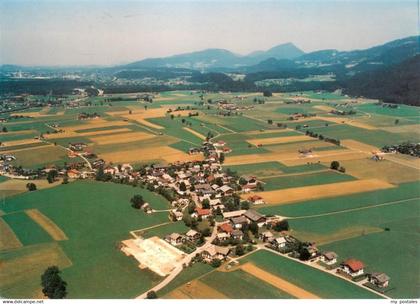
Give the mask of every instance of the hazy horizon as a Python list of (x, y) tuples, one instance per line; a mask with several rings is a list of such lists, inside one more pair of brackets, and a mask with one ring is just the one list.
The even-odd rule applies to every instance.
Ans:
[(31, 66), (60, 66), (113, 65), (131, 62), (148, 58), (162, 57), (212, 48), (226, 49), (242, 56), (257, 50), (266, 50), (274, 46), (290, 42), (306, 52), (328, 49), (337, 49), (341, 51), (369, 48), (389, 41), (419, 34), (418, 29), (419, 16), (417, 0), (408, 0), (397, 3), (393, 1), (325, 1), (239, 1), (98, 1), (13, 1), (5, 0), (0, 2), (0, 64), (11, 64)]

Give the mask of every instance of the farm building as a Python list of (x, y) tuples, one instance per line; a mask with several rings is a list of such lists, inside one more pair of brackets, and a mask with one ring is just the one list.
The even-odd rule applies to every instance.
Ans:
[(250, 220), (252, 222), (257, 223), (259, 227), (261, 227), (265, 224), (266, 220), (265, 216), (253, 209), (248, 209), (244, 214), (244, 216)]

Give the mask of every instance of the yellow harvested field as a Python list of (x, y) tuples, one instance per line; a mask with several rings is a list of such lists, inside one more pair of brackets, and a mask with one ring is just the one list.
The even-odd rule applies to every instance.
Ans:
[(17, 249), (17, 253), (15, 257), (1, 261), (0, 282), (0, 289), (4, 290), (11, 287), (15, 287), (24, 283), (27, 282), (28, 278), (37, 279), (40, 277), (47, 267), (54, 265), (58, 266), (61, 270), (70, 266), (72, 263), (61, 248), (58, 243), (54, 242), (32, 245), (32, 250), (26, 250), (26, 247)]
[(1, 144), (2, 147), (11, 147), (16, 146), (29, 144), (38, 143), (40, 142), (40, 140), (34, 139), (24, 139), (20, 140), (16, 140), (3, 142)]
[(361, 152), (370, 153), (374, 152), (376, 153), (381, 151), (377, 148), (377, 147), (366, 144), (355, 140), (347, 139), (341, 141), (341, 145), (349, 149)]
[(95, 143), (98, 144), (104, 145), (109, 144), (114, 144), (130, 142), (153, 138), (155, 135), (143, 132), (127, 132), (125, 133), (120, 133), (116, 134), (99, 136), (89, 137), (90, 140)]
[(53, 239), (57, 241), (66, 240), (68, 239), (65, 233), (50, 219), (42, 213), (37, 209), (28, 209), (24, 211), (28, 216), (42, 227)]
[(316, 109), (318, 109), (324, 111), (329, 112), (333, 110), (335, 110), (335, 108), (328, 106), (322, 105), (318, 105), (313, 107)]
[(59, 181), (50, 184), (47, 180), (26, 180), (10, 179), (0, 183), (0, 192), (6, 196), (8, 196), (20, 193), (27, 192), (26, 184), (29, 182), (36, 184), (38, 190), (40, 189), (44, 189), (49, 188), (60, 185), (62, 183)]
[(154, 118), (163, 117), (166, 115), (167, 109), (165, 108), (153, 108), (155, 109), (150, 109), (146, 110), (142, 109), (137, 109), (132, 110), (132, 114), (130, 114), (126, 111), (122, 111), (110, 113), (112, 115), (119, 116), (125, 118), (125, 119), (134, 120), (146, 126), (157, 129), (163, 129), (163, 127), (159, 125), (150, 122), (145, 119), (150, 118)]
[(349, 160), (366, 159), (366, 154), (362, 152), (358, 152), (346, 150), (339, 150), (335, 151), (320, 151), (313, 154), (312, 156), (304, 157), (297, 159), (287, 159), (282, 161), (282, 163), (288, 166), (294, 166), (301, 165), (309, 163), (322, 163), (322, 162), (330, 164), (334, 160), (340, 161)]
[(226, 158), (225, 163), (227, 165), (235, 165), (246, 164), (259, 163), (273, 161), (277, 161), (289, 166), (309, 163), (322, 162), (326, 162), (331, 160), (335, 160), (356, 159), (366, 158), (366, 154), (347, 150), (338, 150), (334, 151), (320, 151), (316, 152), (310, 157), (305, 157), (301, 155), (297, 152), (289, 152), (291, 151), (281, 152), (263, 153), (257, 154), (241, 155), (229, 157)]
[[(369, 179), (365, 180), (359, 180), (344, 182), (321, 185), (300, 187), (279, 190), (260, 192), (255, 193), (260, 196), (269, 204), (274, 204), (278, 205), (287, 204), (303, 201), (319, 199), (323, 198), (340, 196), (377, 190), (382, 189), (393, 188), (395, 186), (382, 180), (376, 179)], [(248, 194), (243, 194), (241, 198), (245, 199), (250, 196)]]
[(167, 294), (164, 298), (171, 299), (223, 299), (227, 298), (226, 295), (211, 287), (199, 280), (194, 280), (190, 282), (179, 287)]
[(203, 135), (197, 132), (192, 129), (185, 127), (183, 129), (193, 134), (199, 138), (204, 140), (205, 139), (207, 138)]
[(154, 147), (147, 147), (124, 151), (104, 153), (99, 156), (109, 162), (111, 161), (116, 163), (129, 162), (133, 162), (133, 163), (151, 160), (156, 160), (161, 159), (169, 163), (180, 161), (187, 161), (202, 160), (203, 156), (200, 154), (194, 155), (190, 155), (170, 147), (166, 146), (158, 146)]
[(288, 143), (292, 142), (305, 141), (313, 141), (313, 138), (305, 135), (299, 135), (295, 136), (277, 137), (270, 138), (254, 139), (250, 139), (246, 141), (256, 146), (259, 145), (270, 145)]
[(23, 246), (13, 231), (5, 221), (0, 216), (0, 251), (5, 250), (13, 249), (18, 248)]
[(75, 133), (76, 134), (79, 136), (93, 136), (106, 135), (110, 135), (116, 133), (121, 133), (133, 131), (131, 129), (127, 128), (115, 128), (117, 129), (103, 130), (87, 132)]
[(419, 170), (420, 170), (420, 159), (418, 158), (407, 155), (399, 154), (387, 154), (383, 156), (385, 159), (401, 165)]
[(296, 285), (289, 282), (258, 267), (251, 263), (247, 263), (241, 266), (242, 270), (267, 283), (299, 299), (319, 299), (320, 297), (312, 293), (307, 291)]
[(325, 121), (333, 122), (339, 124), (345, 123), (345, 124), (356, 127), (369, 130), (375, 130), (378, 128), (377, 127), (361, 122), (356, 121), (348, 118), (334, 117), (328, 117), (322, 116), (324, 117), (318, 117), (318, 119), (321, 119)]
[(340, 161), (340, 164), (346, 168), (346, 173), (360, 179), (378, 178), (387, 182), (396, 184), (415, 181), (419, 179), (420, 171), (417, 169), (403, 165), (387, 160), (375, 161), (371, 159), (360, 159), (356, 160)]
[[(126, 131), (132, 131), (125, 127), (129, 125), (129, 123), (122, 121), (102, 121), (101, 123), (89, 124), (83, 123), (76, 126), (60, 128), (65, 132), (46, 134), (43, 136), (48, 139), (54, 139), (71, 137), (86, 136), (91, 136), (105, 134), (109, 134)], [(121, 128), (88, 132), (76, 132), (81, 131), (93, 128), (114, 127), (118, 127), (121, 126)], [(99, 120), (94, 120), (97, 121)]]
[(418, 124), (411, 124), (409, 125), (396, 126), (388, 127), (383, 127), (380, 129), (393, 133), (415, 133), (418, 135), (420, 135), (420, 125)]

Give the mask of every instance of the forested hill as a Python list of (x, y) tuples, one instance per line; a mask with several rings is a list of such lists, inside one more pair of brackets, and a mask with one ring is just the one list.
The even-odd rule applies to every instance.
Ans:
[(385, 102), (399, 103), (420, 106), (420, 54), (414, 57), (406, 60), (399, 64), (385, 67), (372, 71), (361, 73), (349, 79), (345, 84), (345, 92), (350, 95), (379, 99)]

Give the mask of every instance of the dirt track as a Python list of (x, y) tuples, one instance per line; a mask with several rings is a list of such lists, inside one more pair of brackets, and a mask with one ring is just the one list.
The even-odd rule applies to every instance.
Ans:
[(262, 269), (258, 267), (251, 263), (247, 263), (241, 266), (242, 270), (275, 287), (286, 292), (287, 293), (299, 299), (319, 299), (320, 297), (301, 288), (285, 280)]

